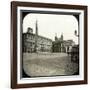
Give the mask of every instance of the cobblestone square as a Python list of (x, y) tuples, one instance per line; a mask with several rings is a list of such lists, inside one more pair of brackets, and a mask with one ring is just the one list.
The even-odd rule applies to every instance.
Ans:
[(69, 56), (65, 53), (47, 53), (43, 52), (45, 53), (41, 52), (43, 53), (31, 53), (33, 54), (29, 53), (23, 53), (23, 67), (24, 71), (28, 76), (33, 77), (48, 76), (54, 76), (67, 75), (65, 76), (70, 75), (74, 75), (78, 70), (78, 64), (73, 62), (71, 62), (71, 56)]

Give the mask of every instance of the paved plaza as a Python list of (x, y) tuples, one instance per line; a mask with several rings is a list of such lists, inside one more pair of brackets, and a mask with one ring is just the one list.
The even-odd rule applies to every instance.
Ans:
[(78, 71), (78, 64), (76, 63), (71, 62), (71, 56), (69, 56), (65, 53), (31, 53), (33, 54), (29, 53), (23, 53), (23, 66), (25, 73), (29, 76), (34, 77), (38, 76), (36, 77), (41, 76), (50, 76), (65, 75), (72, 75)]

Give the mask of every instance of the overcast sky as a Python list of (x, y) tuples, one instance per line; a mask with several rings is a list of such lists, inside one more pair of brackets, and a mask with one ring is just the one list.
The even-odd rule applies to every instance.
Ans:
[(60, 38), (61, 34), (63, 33), (64, 39), (65, 40), (73, 39), (72, 40), (76, 42), (74, 43), (78, 43), (78, 38), (74, 35), (74, 31), (77, 30), (78, 32), (78, 23), (75, 17), (71, 15), (61, 15), (47, 14), (35, 14), (29, 13), (31, 14), (26, 15), (24, 19), (23, 20), (23, 32), (26, 32), (28, 27), (34, 28), (33, 29), (33, 33), (35, 33), (36, 19), (38, 22), (38, 34), (40, 35), (51, 39), (54, 40), (55, 34), (56, 32), (57, 36), (58, 37)]

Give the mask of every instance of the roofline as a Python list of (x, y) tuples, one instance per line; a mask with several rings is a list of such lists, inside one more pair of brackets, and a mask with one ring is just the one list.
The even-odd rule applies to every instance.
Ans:
[[(53, 41), (53, 40), (43, 36), (39, 35), (37, 36), (41, 37), (45, 39), (49, 39), (47, 40)], [(22, 34), (30, 34), (34, 35), (36, 34), (30, 33), (26, 33), (28, 32)]]

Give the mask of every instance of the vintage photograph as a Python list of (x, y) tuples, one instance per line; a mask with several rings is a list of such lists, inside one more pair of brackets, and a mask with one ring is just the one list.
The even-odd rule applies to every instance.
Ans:
[(79, 75), (79, 14), (58, 13), (57, 14), (53, 12), (50, 13), (46, 12), (37, 12), (37, 14), (34, 10), (33, 13), (30, 11), (22, 11), (21, 15), (22, 17), (22, 38), (22, 76), (23, 78), (36, 77), (43, 77), (60, 76), (64, 76)]
[(87, 6), (79, 5), (58, 4), (50, 3), (44, 3), (26, 2), (22, 2), (12, 1), (11, 4), (11, 88), (15, 89), (18, 88), (23, 88), (40, 87), (55, 86), (74, 85), (83, 84), (87, 84), (87, 14)]

